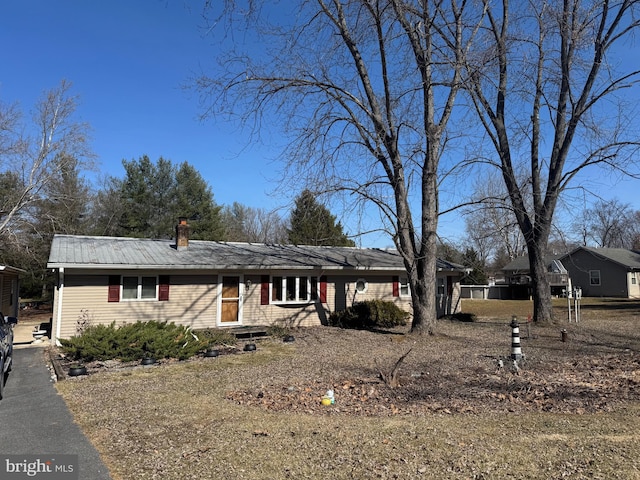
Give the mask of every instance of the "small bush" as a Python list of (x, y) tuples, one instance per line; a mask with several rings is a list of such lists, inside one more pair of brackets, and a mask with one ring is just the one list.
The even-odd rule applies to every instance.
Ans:
[(117, 327), (114, 322), (109, 325), (101, 325), (89, 326), (79, 335), (70, 338), (60, 340), (62, 351), (75, 360), (87, 362), (99, 360), (119, 359), (123, 361), (133, 361), (148, 356), (159, 358), (176, 358), (182, 360), (189, 358), (206, 348), (207, 343), (201, 339), (196, 339), (187, 327), (165, 322), (149, 321), (151, 322), (137, 322)]
[(236, 338), (233, 333), (225, 329), (207, 328), (209, 329), (199, 330), (195, 333), (201, 340), (205, 342), (208, 347), (227, 345), (236, 343)]
[(342, 328), (361, 329), (390, 328), (407, 325), (406, 324), (409, 317), (409, 313), (401, 309), (394, 302), (379, 300), (367, 300), (369, 301), (358, 302), (345, 310), (331, 313), (329, 320), (329, 325)]
[(283, 325), (273, 323), (267, 327), (267, 334), (274, 338), (280, 338), (282, 339), (286, 337), (291, 334), (291, 329)]

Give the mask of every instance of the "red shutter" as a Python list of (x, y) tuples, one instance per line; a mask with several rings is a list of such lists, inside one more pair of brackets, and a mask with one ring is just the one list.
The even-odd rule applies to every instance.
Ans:
[(108, 302), (119, 302), (120, 298), (120, 276), (116, 275), (110, 275), (108, 281)]
[(327, 278), (326, 276), (322, 276), (321, 278), (320, 276), (320, 287), (319, 298), (321, 303), (327, 303)]
[(159, 277), (158, 300), (161, 301), (169, 301), (170, 279), (170, 275), (161, 275)]
[(400, 296), (399, 287), (399, 277), (397, 276), (393, 276), (393, 297), (398, 297)]
[(268, 275), (264, 275), (262, 276), (261, 277), (261, 305), (268, 305), (269, 303), (269, 277)]

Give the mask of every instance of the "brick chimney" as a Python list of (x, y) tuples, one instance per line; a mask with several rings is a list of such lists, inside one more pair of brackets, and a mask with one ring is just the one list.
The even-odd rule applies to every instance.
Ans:
[(178, 225), (176, 227), (176, 246), (177, 250), (182, 250), (188, 248), (189, 240), (189, 227), (187, 223), (187, 219), (184, 217), (180, 217), (178, 221)]

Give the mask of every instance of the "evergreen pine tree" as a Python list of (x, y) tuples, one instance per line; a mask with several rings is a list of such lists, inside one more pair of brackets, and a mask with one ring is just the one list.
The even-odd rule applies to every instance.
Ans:
[(187, 162), (183, 162), (177, 171), (174, 197), (171, 202), (174, 213), (174, 221), (180, 217), (185, 217), (189, 220), (190, 228), (190, 237), (194, 239), (207, 240), (222, 240), (224, 236), (224, 227), (222, 222), (221, 207), (216, 205), (210, 188), (197, 170)]
[(486, 270), (486, 266), (479, 256), (476, 250), (472, 248), (467, 248), (463, 254), (462, 260), (462, 264), (473, 269), (473, 270), (462, 279), (462, 283), (464, 284), (485, 285), (488, 281)]
[(340, 222), (336, 222), (336, 216), (332, 214), (326, 207), (317, 201), (314, 194), (309, 190), (305, 190), (295, 199), (295, 207), (291, 214), (290, 221), (290, 226), (288, 233), (289, 242), (296, 245), (337, 246), (355, 246), (355, 242), (347, 237)]
[(168, 160), (161, 158), (154, 165), (146, 155), (138, 160), (123, 161), (126, 175), (120, 183), (119, 191), (122, 208), (116, 234), (135, 237), (158, 238), (172, 238), (175, 234), (176, 223), (180, 217), (188, 218), (190, 225), (190, 236), (194, 239), (221, 240), (225, 235), (220, 211), (221, 207), (216, 205), (211, 190), (198, 171), (187, 162), (183, 162), (178, 168)]

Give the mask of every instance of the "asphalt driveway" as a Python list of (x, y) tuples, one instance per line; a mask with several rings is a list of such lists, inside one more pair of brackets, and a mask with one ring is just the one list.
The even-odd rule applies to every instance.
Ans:
[(56, 392), (45, 358), (45, 349), (36, 347), (14, 348), (13, 369), (8, 378), (4, 391), (4, 399), (0, 400), (0, 453), (8, 455), (78, 455), (79, 479), (110, 480), (110, 476), (98, 453), (79, 428), (74, 422), (71, 414), (63, 400)]

